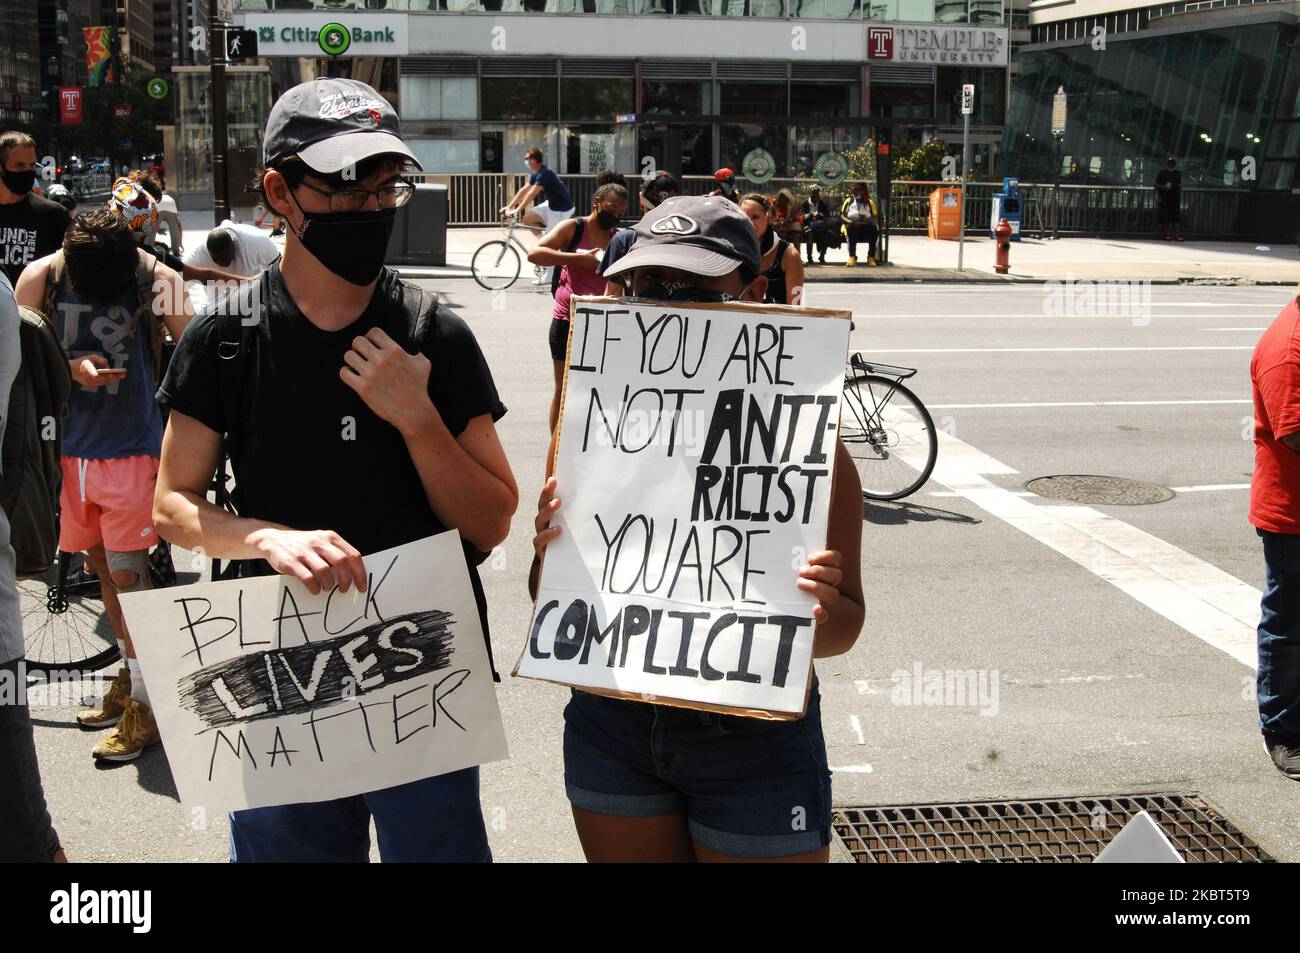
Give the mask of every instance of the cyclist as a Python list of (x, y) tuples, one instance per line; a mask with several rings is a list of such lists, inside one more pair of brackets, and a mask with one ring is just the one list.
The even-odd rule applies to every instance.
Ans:
[[(63, 237), (62, 250), (32, 263), (23, 271), (17, 290), (18, 303), (47, 313), (60, 333), (76, 384), (70, 399), (63, 445), (59, 550), (86, 553), (85, 561), (99, 579), (104, 606), (125, 663), (97, 709), (79, 714), (78, 723), (86, 729), (115, 728), (91, 750), (96, 760), (129, 761), (160, 739), (117, 594), (151, 588), (147, 551), (159, 541), (153, 525), (152, 508), (163, 424), (154, 396), (156, 351), (151, 313), (160, 314), (173, 339), (179, 339), (191, 316), (181, 276), (139, 248), (127, 223), (114, 210), (105, 208), (76, 217)], [(152, 272), (153, 301), (139, 301), (137, 272), (142, 267)]]
[(628, 197), (626, 189), (614, 183), (598, 186), (593, 196), (591, 212), (585, 217), (564, 222), (545, 236), (529, 255), (530, 263), (562, 268), (555, 297), (549, 337), (555, 384), (549, 415), (550, 432), (555, 433), (569, 334), (569, 302), (573, 295), (601, 295), (605, 288), (605, 280), (597, 271), (602, 252), (609, 244), (627, 207)]
[(802, 304), (804, 280), (804, 268), (797, 246), (777, 236), (773, 222), (774, 210), (769, 199), (761, 193), (749, 193), (742, 199), (741, 208), (749, 219), (759, 237), (763, 274), (767, 279), (767, 288), (764, 300), (768, 302), (795, 305)]
[[(530, 147), (523, 158), (531, 171), (530, 179), (500, 211), (508, 217), (523, 211), (523, 222), (528, 225), (541, 228), (544, 235), (561, 222), (573, 216), (575, 209), (571, 194), (555, 172), (544, 164), (544, 153), (537, 147)], [(549, 285), (551, 281), (551, 269), (547, 268), (533, 283)], [(544, 194), (546, 200), (534, 206), (530, 203), (540, 194)]]
[[(831, 794), (816, 678), (804, 718), (792, 721), (764, 721), (605, 697), (574, 689), (565, 712), (564, 763), (565, 783), (579, 837), (588, 861), (714, 861), (744, 858), (825, 863), (829, 855)], [(735, 203), (715, 197), (679, 197), (647, 214), (636, 227), (638, 241), (608, 275), (630, 274), (634, 296), (685, 302), (763, 300), (765, 287), (757, 234)], [(865, 615), (860, 566), (862, 499), (857, 471), (844, 445), (837, 442), (826, 551), (812, 553), (799, 571), (790, 570), (790, 584), (817, 598), (814, 655), (824, 658), (849, 651), (860, 633)], [(543, 487), (535, 520), (535, 560), (528, 584), (535, 598), (542, 553), (560, 534), (549, 522), (559, 509), (563, 491), (552, 476)], [(692, 223), (687, 235), (678, 228), (654, 230), (656, 224), (671, 215)], [(807, 828), (792, 830), (791, 815), (799, 807)], [(671, 775), (658, 754), (671, 753)]]

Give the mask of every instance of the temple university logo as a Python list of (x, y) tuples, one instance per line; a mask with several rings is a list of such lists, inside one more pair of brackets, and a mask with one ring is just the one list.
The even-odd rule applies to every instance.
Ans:
[(893, 29), (889, 27), (869, 27), (867, 31), (867, 55), (869, 60), (892, 60), (894, 51), (893, 40)]

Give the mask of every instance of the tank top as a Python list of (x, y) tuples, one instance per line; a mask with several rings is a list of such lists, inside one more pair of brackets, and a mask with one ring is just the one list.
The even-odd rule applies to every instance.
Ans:
[[(554, 301), (553, 318), (564, 321), (569, 320), (569, 303), (572, 295), (600, 295), (604, 293), (606, 279), (595, 271), (582, 268), (572, 269), (566, 264), (562, 269)], [(591, 250), (590, 242), (591, 228), (587, 225), (579, 242), (574, 251)]]
[(783, 239), (775, 238), (775, 245), (777, 249), (775, 259), (771, 267), (763, 272), (768, 280), (765, 302), (787, 304), (787, 296), (786, 279), (783, 269), (783, 261), (786, 250), (790, 247), (790, 243)]
[(104, 387), (88, 389), (74, 383), (69, 402), (63, 442), (64, 455), (88, 459), (114, 459), (139, 455), (160, 456), (162, 420), (155, 398), (153, 357), (150, 342), (152, 320), (143, 314), (132, 334), (127, 334), (139, 302), (134, 281), (117, 302), (109, 305), (95, 305), (81, 301), (66, 278), (54, 298), (53, 317), (69, 359), (95, 354), (105, 357), (110, 367), (127, 369), (125, 377)]

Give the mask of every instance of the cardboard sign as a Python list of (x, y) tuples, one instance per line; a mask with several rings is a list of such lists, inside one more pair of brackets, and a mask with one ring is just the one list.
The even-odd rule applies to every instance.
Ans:
[(849, 327), (848, 313), (751, 304), (682, 305), (574, 297), (555, 469), (561, 536), (547, 547), (533, 619), (515, 674), (558, 682), (618, 696), (769, 718), (798, 718), (804, 710), (811, 673), (815, 599), (795, 587), (798, 569), (809, 554), (825, 548)]
[(479, 617), (457, 532), (452, 531), (365, 557), (369, 591), (312, 595), (294, 578), (271, 576), (123, 594), (121, 600), (177, 786), (185, 806), (214, 811), (327, 800), (381, 789), (508, 757)]

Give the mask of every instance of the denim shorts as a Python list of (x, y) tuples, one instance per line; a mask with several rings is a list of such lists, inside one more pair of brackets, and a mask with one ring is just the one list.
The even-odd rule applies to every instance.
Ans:
[(821, 725), (819, 692), (815, 679), (806, 716), (796, 721), (770, 721), (615, 699), (574, 690), (565, 711), (564, 758), (567, 796), (575, 807), (603, 815), (643, 817), (685, 813), (692, 838), (711, 850), (734, 857), (782, 857), (814, 851), (830, 844), (831, 782)]

